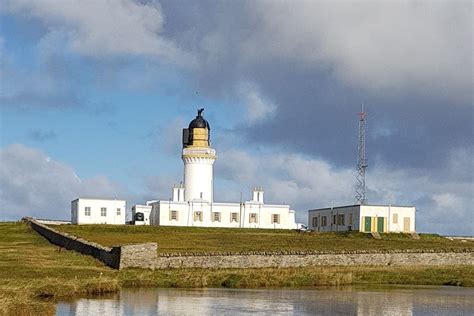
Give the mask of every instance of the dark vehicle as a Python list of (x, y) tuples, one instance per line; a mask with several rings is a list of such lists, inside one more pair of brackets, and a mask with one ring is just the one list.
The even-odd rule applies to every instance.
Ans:
[(137, 212), (135, 215), (135, 216), (134, 220), (137, 221), (144, 221), (144, 214), (140, 212)]

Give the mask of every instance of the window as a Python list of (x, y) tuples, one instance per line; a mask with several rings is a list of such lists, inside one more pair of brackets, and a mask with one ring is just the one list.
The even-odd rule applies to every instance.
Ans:
[(346, 216), (342, 215), (338, 215), (337, 218), (337, 225), (345, 225), (344, 220), (345, 218), (344, 217)]
[(238, 213), (231, 213), (231, 217), (230, 221), (233, 222), (239, 222), (238, 217)]
[(353, 217), (352, 213), (350, 214), (349, 215), (349, 225), (353, 225)]
[(117, 209), (116, 215), (119, 216), (121, 215), (121, 210), (122, 209), (118, 208)]
[(271, 223), (274, 224), (276, 223), (277, 224), (281, 223), (280, 222), (280, 215), (278, 214), (272, 214), (272, 219)]
[(337, 221), (336, 215), (333, 215), (332, 218), (332, 224), (335, 225), (336, 223), (336, 219)]
[(103, 216), (103, 217), (107, 215), (107, 209), (104, 207), (102, 207), (101, 210), (101, 216)]
[(393, 224), (398, 224), (398, 214), (393, 214), (393, 222), (392, 220)]
[(91, 216), (91, 207), (85, 207), (85, 216)]
[(323, 227), (327, 226), (327, 218), (326, 216), (322, 216), (321, 219), (321, 226)]
[(200, 211), (196, 211), (198, 212), (194, 212), (194, 221), (201, 221), (202, 223), (202, 212)]
[(174, 220), (177, 221), (178, 219), (178, 211), (174, 210), (170, 211), (170, 220)]
[(250, 213), (249, 216), (249, 223), (256, 223), (258, 222), (257, 213)]
[(213, 212), (213, 221), (218, 222), (222, 221), (221, 220), (221, 213), (219, 212)]
[(312, 226), (314, 227), (318, 227), (318, 217), (313, 217), (312, 220)]

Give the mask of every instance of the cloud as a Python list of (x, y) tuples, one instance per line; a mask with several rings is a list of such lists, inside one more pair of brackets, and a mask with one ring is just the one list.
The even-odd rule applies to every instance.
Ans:
[(246, 82), (248, 83), (242, 83), (238, 85), (238, 93), (240, 96), (245, 108), (246, 114), (247, 124), (253, 124), (268, 119), (272, 117), (276, 110), (276, 106), (271, 102), (267, 99), (262, 96), (256, 85)]
[[(265, 187), (266, 203), (289, 203), (291, 207), (297, 211), (297, 220), (303, 222), (307, 221), (307, 210), (321, 207), (349, 205), (354, 203), (355, 170), (347, 168), (336, 168), (326, 161), (301, 155), (280, 152), (257, 155), (241, 150), (218, 151), (218, 159), (215, 164), (217, 180), (215, 184), (226, 182), (226, 187), (216, 186), (216, 199), (232, 197), (235, 202), (239, 191), (244, 192), (244, 199), (249, 199), (250, 189), (256, 185)], [(376, 204), (415, 205), (418, 209), (417, 218), (417, 230), (423, 232), (472, 235), (474, 231), (474, 216), (470, 210), (474, 200), (474, 193), (472, 183), (472, 172), (470, 179), (460, 179), (434, 173), (429, 174), (419, 170), (396, 169), (391, 167), (379, 165), (373, 169), (368, 170), (367, 181), (369, 203)], [(470, 158), (454, 153), (452, 166), (461, 166), (469, 162)], [(236, 193), (232, 195), (227, 192), (230, 187), (235, 189)]]
[(104, 176), (100, 176), (84, 179), (79, 178), (73, 168), (64, 163), (52, 159), (42, 151), (19, 144), (13, 144), (0, 150), (0, 220), (14, 220), (26, 216), (34, 216), (39, 218), (70, 219), (70, 201), (79, 197), (90, 197), (121, 198), (125, 199), (129, 198), (129, 193), (120, 185), (111, 181)]
[(282, 59), (298, 61), (316, 69), (324, 64), (340, 80), (358, 88), (362, 88), (374, 94), (397, 94), (401, 91), (413, 91), (419, 93), (454, 98), (468, 99), (472, 96), (472, 47), (472, 5), (469, 1), (431, 3), (411, 1), (388, 2), (361, 2), (355, 5), (349, 3), (325, 1), (292, 3), (286, 2), (261, 1), (256, 3), (250, 3), (249, 8), (261, 19), (252, 35), (245, 40), (242, 46), (244, 58), (257, 62), (262, 56), (275, 60)]
[[(126, 0), (112, 1), (108, 0), (88, 1), (17, 0), (4, 2), (4, 11), (6, 12), (40, 19), (50, 30), (48, 35), (43, 38), (45, 42), (52, 43), (52, 48), (57, 49), (58, 37), (72, 51), (87, 56), (101, 57), (114, 56), (145, 56), (165, 59), (166, 61), (181, 64), (188, 64), (192, 61), (188, 55), (177, 48), (173, 42), (164, 38), (159, 34), (163, 32), (164, 17), (159, 4), (154, 1), (147, 4)], [(43, 46), (50, 45), (43, 42)]]

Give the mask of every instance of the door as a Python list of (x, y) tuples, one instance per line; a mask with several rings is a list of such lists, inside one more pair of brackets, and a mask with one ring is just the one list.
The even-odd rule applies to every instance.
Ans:
[(410, 218), (408, 217), (404, 217), (403, 226), (403, 231), (406, 232), (410, 232)]
[(382, 217), (378, 217), (377, 220), (377, 232), (382, 233), (384, 232), (384, 218)]
[(364, 229), (365, 232), (371, 232), (371, 217), (364, 217), (365, 220)]

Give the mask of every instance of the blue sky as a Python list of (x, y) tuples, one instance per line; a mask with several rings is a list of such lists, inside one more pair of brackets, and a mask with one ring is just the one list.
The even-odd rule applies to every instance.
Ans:
[(68, 218), (69, 200), (82, 195), (126, 197), (129, 206), (150, 199), (169, 198), (171, 185), (181, 180), (180, 133), (201, 106), (211, 124), (213, 144), (219, 154), (215, 169), (216, 199), (230, 201), (249, 196), (252, 185), (265, 186), (267, 202), (288, 203), (297, 211), (299, 221), (306, 221), (306, 209), (353, 203), (357, 139), (357, 116), (361, 103), (365, 103), (368, 113), (368, 143), (369, 167), (367, 177), (369, 202), (418, 206), (418, 230), (450, 234), (473, 234), (473, 178), (472, 5), (470, 1), (420, 2), (405, 1), (386, 3), (364, 1), (355, 6), (342, 2), (285, 2), (145, 1), (5, 0), (0, 11), (0, 113), (1, 117), (0, 142), (0, 220), (16, 219), (27, 214), (42, 217)]

